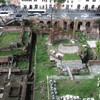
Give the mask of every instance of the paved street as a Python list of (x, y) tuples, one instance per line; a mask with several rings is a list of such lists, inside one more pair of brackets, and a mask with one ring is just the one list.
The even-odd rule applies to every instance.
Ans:
[(90, 73), (94, 75), (100, 74), (100, 65), (92, 65), (94, 66), (89, 66)]

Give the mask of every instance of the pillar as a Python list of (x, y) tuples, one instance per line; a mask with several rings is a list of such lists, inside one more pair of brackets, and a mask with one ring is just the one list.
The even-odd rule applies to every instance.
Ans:
[(68, 34), (69, 36), (70, 32), (70, 19), (67, 19), (67, 32), (66, 36)]
[(62, 19), (62, 36), (64, 36), (64, 19)]

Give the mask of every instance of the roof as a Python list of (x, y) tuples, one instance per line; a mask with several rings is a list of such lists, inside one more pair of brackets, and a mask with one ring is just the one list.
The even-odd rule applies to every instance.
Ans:
[(8, 57), (0, 57), (0, 62), (8, 62)]

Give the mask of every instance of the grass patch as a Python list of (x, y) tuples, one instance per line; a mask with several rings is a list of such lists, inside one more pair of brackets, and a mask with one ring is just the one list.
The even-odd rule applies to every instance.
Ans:
[(64, 55), (63, 59), (66, 60), (80, 60), (79, 54), (78, 56), (75, 52), (75, 54), (64, 54)]
[(77, 34), (79, 38), (78, 39), (80, 43), (84, 44), (88, 43), (86, 42), (87, 38), (86, 35), (81, 32), (77, 32), (76, 34)]
[(38, 34), (37, 45), (37, 60), (36, 58), (37, 62), (37, 66), (36, 70), (37, 74), (37, 81), (41, 81), (46, 80), (46, 76), (49, 75), (53, 75), (57, 74), (57, 72), (54, 67), (53, 69), (51, 65), (51, 68), (50, 66), (48, 67), (47, 65), (43, 66), (44, 62), (50, 62), (49, 57), (46, 50), (45, 49), (45, 43), (48, 41), (46, 40), (47, 36), (42, 37), (39, 35)]
[(70, 40), (66, 39), (63, 40), (55, 41), (53, 45), (58, 45), (62, 43), (63, 44), (69, 44), (70, 42)]
[(29, 37), (28, 32), (24, 32), (24, 41), (29, 42), (31, 41), (31, 37)]
[(65, 79), (57, 80), (57, 85), (58, 95), (61, 96), (68, 94), (77, 95), (78, 95), (82, 98), (93, 97), (96, 99), (94, 100), (99, 100), (99, 96), (98, 98), (99, 93), (97, 92), (99, 92), (99, 88), (97, 86), (97, 78), (99, 77), (95, 77), (92, 79), (88, 79), (76, 80), (72, 81), (68, 79)]
[(17, 62), (17, 67), (21, 69), (25, 69), (28, 68), (29, 62), (30, 61), (21, 61)]
[(4, 56), (15, 55), (22, 54), (22, 51), (14, 50), (10, 50), (12, 51), (0, 51), (0, 56)]
[(41, 88), (40, 85), (41, 87), (41, 81), (44, 81), (44, 91), (42, 91), (42, 93), (46, 94), (45, 95), (44, 100), (47, 100), (47, 83), (46, 85), (47, 79), (46, 81), (47, 77), (47, 76), (52, 75), (56, 75), (60, 73), (53, 67), (52, 66), (48, 66), (48, 64), (44, 65), (44, 62), (50, 62), (49, 57), (46, 50), (45, 49), (45, 44), (47, 41), (47, 37), (49, 36), (45, 36), (41, 37), (41, 35), (38, 35), (37, 38), (37, 55), (36, 53), (37, 57), (36, 62), (37, 60), (36, 67), (36, 77), (35, 84), (36, 82), (35, 86), (36, 88), (40, 88), (35, 91), (35, 100), (42, 100)]
[(5, 47), (9, 46), (11, 42), (16, 42), (20, 41), (19, 35), (20, 34), (16, 32), (14, 33), (10, 32), (12, 33), (2, 33), (2, 36), (0, 38), (0, 47)]

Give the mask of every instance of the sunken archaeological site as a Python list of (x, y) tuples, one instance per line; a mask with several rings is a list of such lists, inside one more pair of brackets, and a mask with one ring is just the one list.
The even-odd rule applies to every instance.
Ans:
[[(28, 16), (27, 18), (19, 17), (18, 18), (14, 17), (0, 17), (0, 100), (100, 100), (100, 16), (91, 18), (92, 14), (96, 14), (100, 15), (100, 11), (80, 11), (70, 10), (66, 12), (66, 15), (63, 15), (63, 10), (57, 10), (53, 10), (49, 11), (49, 17), (44, 15), (40, 16)], [(89, 17), (80, 17), (79, 15), (83, 13), (89, 13)]]

